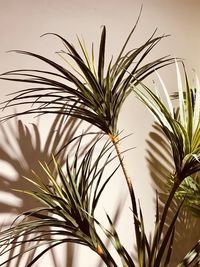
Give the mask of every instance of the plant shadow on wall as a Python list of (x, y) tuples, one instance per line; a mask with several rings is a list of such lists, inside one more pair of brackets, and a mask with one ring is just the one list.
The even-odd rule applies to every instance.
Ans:
[[(1, 135), (0, 160), (4, 162), (15, 171), (15, 180), (8, 179), (7, 175), (0, 174), (0, 184), (1, 192), (8, 193), (17, 198), (20, 199), (20, 205), (13, 207), (14, 203), (10, 204), (6, 203), (1, 198), (0, 207), (0, 213), (6, 214), (7, 213), (14, 216), (21, 214), (26, 210), (32, 209), (38, 206), (38, 202), (28, 196), (17, 191), (11, 190), (20, 188), (25, 191), (28, 187), (32, 191), (35, 188), (22, 177), (31, 177), (31, 170), (37, 171), (40, 175), (41, 169), (38, 162), (50, 162), (53, 153), (55, 155), (59, 153), (59, 162), (63, 165), (65, 161), (66, 153), (70, 154), (73, 150), (73, 146), (62, 149), (74, 136), (81, 122), (73, 118), (66, 119), (61, 115), (57, 115), (53, 121), (49, 129), (48, 134), (44, 141), (44, 146), (42, 142), (37, 124), (33, 124), (28, 127), (22, 123), (22, 121), (15, 119), (14, 124), (9, 121), (9, 122), (0, 125)], [(67, 262), (66, 266), (73, 266), (73, 255), (74, 253), (72, 245), (68, 244), (66, 247), (67, 257)], [(15, 263), (15, 267), (19, 266), (23, 256), (23, 252), (25, 249), (25, 245), (20, 248), (21, 257), (20, 255)], [(51, 249), (50, 254), (55, 267), (57, 267), (56, 256)], [(36, 251), (35, 249), (34, 252), (29, 256), (27, 261), (31, 261), (31, 258), (34, 258)], [(15, 251), (13, 249), (8, 257), (12, 257)], [(6, 266), (8, 267), (14, 264), (9, 262), (8, 262)], [(52, 167), (50, 163), (50, 168)]]
[[(15, 225), (0, 233), (1, 255), (10, 251), (10, 246), (20, 246), (26, 242), (31, 243), (26, 252), (38, 246), (50, 244), (49, 248), (41, 250), (26, 267), (33, 266), (47, 251), (58, 245), (69, 242), (86, 246), (96, 253), (108, 267), (118, 267), (121, 260), (121, 265), (125, 267), (145, 266), (157, 267), (170, 265), (173, 244), (180, 211), (183, 205), (184, 200), (176, 207), (170, 221), (169, 212), (174, 197), (180, 185), (188, 177), (200, 171), (200, 87), (192, 91), (195, 95), (194, 107), (192, 100), (186, 72), (184, 76), (186, 83), (184, 89), (179, 85), (179, 103), (180, 113), (178, 117), (175, 113), (166, 88), (162, 86), (168, 101), (168, 105), (164, 104), (160, 95), (149, 88), (144, 84), (143, 80), (157, 70), (173, 63), (174, 59), (167, 57), (161, 57), (149, 62), (145, 59), (151, 51), (165, 36), (156, 37), (154, 33), (147, 41), (137, 48), (126, 52), (126, 46), (137, 25), (138, 20), (115, 60), (112, 58), (106, 62), (105, 50), (106, 38), (106, 27), (102, 27), (97, 63), (94, 58), (94, 51), (92, 46), (91, 58), (84, 42), (78, 39), (79, 49), (77, 49), (61, 36), (53, 34), (63, 42), (66, 50), (58, 53), (65, 61), (65, 67), (41, 55), (25, 51), (16, 51), (19, 53), (30, 56), (47, 64), (48, 69), (25, 69), (10, 71), (1, 75), (1, 79), (28, 84), (30, 86), (15, 93), (3, 106), (7, 108), (12, 108), (17, 105), (29, 107), (24, 111), (6, 116), (5, 120), (16, 116), (32, 114), (59, 114), (75, 117), (87, 122), (101, 130), (94, 143), (91, 143), (81, 156), (80, 149), (84, 136), (79, 136), (74, 155), (71, 161), (66, 157), (65, 171), (57, 160), (53, 158), (53, 172), (46, 163), (41, 165), (42, 170), (40, 174), (34, 173), (34, 178), (28, 178), (28, 182), (34, 186), (35, 190), (19, 190), (42, 202), (41, 206), (23, 213), (23, 217), (19, 217), (19, 222)], [(172, 185), (160, 215), (157, 199), (156, 204), (156, 215), (155, 228), (150, 239), (146, 235), (142, 211), (136, 199), (133, 186), (124, 164), (124, 155), (120, 149), (120, 144), (123, 138), (118, 127), (118, 117), (125, 100), (131, 94), (135, 94), (154, 115), (157, 119), (160, 127), (165, 134), (171, 146), (174, 165), (171, 175)], [(129, 252), (121, 242), (113, 221), (107, 213), (106, 216), (109, 229), (105, 228), (96, 216), (96, 209), (100, 198), (108, 183), (115, 174), (116, 178), (120, 166), (130, 199), (132, 223), (136, 241), (137, 264), (132, 256), (133, 251)], [(198, 259), (200, 248), (200, 241), (185, 257), (179, 261), (179, 267), (188, 266)], [(115, 250), (115, 255), (110, 251), (105, 241), (105, 236)], [(113, 160), (117, 160), (111, 171), (107, 171)], [(176, 64), (178, 77), (180, 72), (177, 61)], [(19, 255), (16, 254), (6, 262), (10, 261)], [(96, 149), (101, 141), (101, 150)], [(25, 242), (20, 239), (29, 237)], [(44, 177), (49, 181), (44, 184)], [(29, 238), (33, 233), (35, 238)]]
[[(52, 154), (57, 156), (61, 165), (65, 163), (67, 153), (68, 158), (74, 151), (74, 147), (76, 144), (67, 145), (76, 135), (81, 124), (80, 120), (70, 117), (66, 120), (65, 116), (61, 115), (57, 115), (50, 126), (43, 146), (37, 122), (28, 127), (22, 121), (15, 118), (14, 124), (9, 121), (6, 123), (0, 125), (1, 134), (0, 160), (6, 163), (15, 170), (15, 174), (17, 177), (13, 180), (8, 179), (7, 175), (0, 174), (0, 184), (1, 192), (8, 193), (17, 198), (20, 199), (20, 205), (15, 207), (11, 204), (5, 203), (2, 198), (0, 202), (0, 214), (7, 214), (14, 216), (21, 214), (26, 210), (30, 210), (38, 206), (38, 202), (26, 195), (11, 189), (17, 189), (26, 190), (27, 188), (34, 191), (35, 187), (22, 177), (29, 177), (32, 175), (31, 170), (36, 171), (38, 175), (41, 175), (41, 170), (39, 162), (48, 162), (52, 173), (54, 173), (52, 166)], [(33, 250), (28, 257), (25, 264), (23, 256), (28, 245), (23, 244), (18, 252), (20, 254), (15, 262), (8, 262), (5, 267), (21, 266), (21, 261), (26, 265), (33, 260), (37, 253), (37, 249)], [(62, 265), (70, 267), (76, 266), (75, 259), (75, 248), (73, 244), (67, 243), (64, 248), (65, 254)], [(58, 257), (54, 251), (50, 249), (49, 254), (49, 258), (53, 264), (54, 267), (60, 267), (57, 258)], [(114, 213), (113, 222), (116, 224), (119, 218), (119, 210), (121, 206), (119, 202), (119, 205)], [(10, 258), (16, 253), (14, 248), (9, 253), (8, 258)], [(83, 151), (88, 147), (87, 141), (83, 147)], [(102, 267), (102, 261), (99, 261), (98, 267)], [(89, 134), (89, 126), (84, 132)], [(90, 139), (90, 143), (94, 141), (95, 136), (92, 141)], [(7, 226), (5, 223), (3, 227)]]
[[(49, 129), (44, 146), (42, 146), (42, 142), (37, 124), (32, 124), (32, 127), (28, 127), (19, 120), (19, 122), (15, 117), (15, 126), (9, 122), (0, 126), (2, 134), (2, 144), (6, 144), (5, 147), (1, 146), (0, 149), (0, 160), (7, 163), (10, 167), (14, 168), (17, 177), (14, 181), (8, 180), (8, 177), (1, 175), (1, 191), (5, 193), (9, 193), (21, 200), (21, 205), (15, 207), (11, 204), (7, 204), (2, 200), (0, 203), (0, 213), (8, 213), (16, 216), (23, 213), (26, 210), (31, 210), (38, 206), (38, 202), (26, 195), (18, 191), (10, 189), (20, 188), (22, 191), (28, 189), (34, 191), (34, 186), (28, 183), (23, 177), (31, 177), (31, 170), (36, 171), (38, 175), (41, 175), (41, 169), (38, 161), (43, 162), (49, 162), (49, 167), (53, 175), (54, 171), (51, 163), (52, 159), (52, 154), (56, 155), (61, 165), (65, 164), (66, 156), (70, 158), (70, 154), (74, 152), (74, 146), (78, 145), (76, 143), (70, 146), (70, 142), (75, 136), (75, 134), (80, 126), (80, 121), (71, 117), (66, 121), (64, 115), (57, 115), (52, 125)], [(6, 265), (6, 267), (14, 266), (19, 267), (22, 262), (26, 265), (33, 260), (37, 253), (37, 249), (34, 249), (29, 255), (25, 264), (23, 256), (27, 247), (24, 243), (18, 252), (19, 254), (15, 263), (9, 261)], [(75, 266), (75, 249), (73, 244), (67, 243), (65, 249), (66, 263), (62, 262), (62, 266), (66, 266), (71, 267)], [(57, 257), (53, 250), (50, 250), (49, 259), (51, 258), (54, 267), (61, 266), (57, 262)], [(118, 204), (114, 214), (113, 223), (117, 223), (122, 205)], [(85, 133), (94, 135), (93, 140), (90, 140), (90, 144), (95, 141), (97, 134), (88, 132), (89, 126), (85, 132)], [(8, 255), (8, 259), (12, 257), (15, 253), (15, 249), (13, 248)], [(85, 151), (88, 146), (87, 141), (81, 150)], [(102, 261), (97, 262), (98, 267), (102, 267)], [(14, 154), (16, 158), (13, 158), (13, 152), (14, 146), (16, 150)], [(49, 182), (44, 179), (44, 183)], [(13, 151), (11, 155), (9, 151)], [(2, 227), (6, 227), (5, 223)], [(106, 246), (109, 246), (108, 241)]]
[[(161, 211), (166, 200), (167, 195), (170, 189), (170, 174), (174, 167), (173, 162), (172, 156), (171, 149), (165, 135), (163, 133), (157, 123), (155, 123), (147, 141), (147, 159), (148, 165), (152, 179), (153, 183), (153, 187), (159, 194), (160, 199), (159, 206), (159, 210)], [(200, 234), (200, 217), (193, 216), (189, 209), (185, 207), (180, 211), (178, 219), (176, 223), (176, 229), (173, 248), (174, 253), (173, 253), (170, 267), (177, 266), (181, 259), (193, 245), (199, 240)], [(174, 213), (181, 201), (175, 198), (170, 209), (169, 216), (168, 220), (165, 221), (167, 225), (171, 219)]]

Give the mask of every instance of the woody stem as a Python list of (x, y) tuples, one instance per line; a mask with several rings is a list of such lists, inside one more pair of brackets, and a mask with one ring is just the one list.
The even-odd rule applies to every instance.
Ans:
[(131, 179), (128, 174), (124, 163), (123, 158), (120, 151), (119, 145), (119, 141), (117, 137), (112, 135), (109, 135), (109, 137), (113, 144), (115, 148), (117, 155), (118, 158), (127, 184), (131, 200), (131, 202), (133, 213), (133, 217), (135, 226), (136, 240), (138, 248), (139, 246), (140, 242), (140, 238), (139, 231), (140, 233), (139, 226), (138, 217), (137, 206), (136, 202), (135, 195)]

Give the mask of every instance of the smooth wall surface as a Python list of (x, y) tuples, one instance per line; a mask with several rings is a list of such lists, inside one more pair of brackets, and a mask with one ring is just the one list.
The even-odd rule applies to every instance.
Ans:
[[(107, 25), (107, 54), (108, 58), (116, 55), (122, 46), (125, 39), (135, 23), (140, 10), (141, 2), (134, 0), (72, 0), (60, 0), (56, 1), (50, 0), (0, 0), (0, 73), (19, 68), (32, 67), (38, 68), (40, 63), (32, 59), (12, 53), (4, 53), (9, 50), (16, 49), (26, 50), (42, 54), (56, 60), (60, 60), (55, 53), (63, 48), (59, 40), (51, 36), (40, 38), (43, 33), (54, 32), (77, 44), (76, 34), (83, 37), (90, 48), (93, 41), (97, 49), (102, 25)], [(200, 0), (171, 0), (167, 1), (161, 0), (144, 0), (143, 5), (143, 10), (138, 27), (127, 48), (135, 47), (148, 39), (157, 27), (158, 34), (170, 34), (171, 36), (162, 41), (154, 51), (149, 59), (170, 54), (176, 57), (184, 58), (186, 66), (192, 76), (193, 68), (200, 75), (200, 33), (199, 29), (200, 23)], [(147, 231), (152, 230), (154, 218), (154, 192), (152, 188), (153, 182), (147, 161), (149, 155), (147, 152), (148, 148), (149, 133), (152, 129), (153, 118), (147, 111), (132, 95), (127, 101), (120, 117), (119, 128), (124, 131), (124, 135), (133, 133), (124, 143), (124, 147), (135, 147), (132, 151), (128, 153), (125, 160), (135, 188), (137, 196), (140, 200), (144, 213)], [(17, 187), (24, 169), (30, 167), (34, 149), (34, 135), (28, 139), (26, 130), (14, 121), (1, 126), (0, 139), (0, 180), (1, 222), (9, 221), (9, 212), (13, 215), (27, 207), (19, 197), (14, 197), (10, 188)], [(113, 210), (121, 197), (124, 203), (123, 210), (118, 227), (121, 234), (121, 238), (129, 250), (133, 249), (131, 215), (129, 199), (125, 201), (127, 194), (121, 175), (118, 175), (107, 190), (98, 212), (100, 217), (105, 218), (105, 210), (114, 214)], [(99, 259), (93, 254), (84, 248), (77, 251), (74, 266), (79, 267), (93, 267)], [(65, 246), (56, 250), (55, 260), (49, 253), (35, 266), (44, 266), (44, 264), (55, 267), (55, 261), (59, 267), (66, 266)], [(172, 66), (160, 72), (171, 93), (176, 90), (176, 81), (175, 68)], [(51, 118), (47, 119), (42, 118), (38, 127), (41, 140), (41, 150), (43, 154), (37, 157), (45, 157), (43, 150), (48, 133), (48, 129), (51, 125)], [(0, 81), (1, 101), (5, 100), (5, 95), (21, 87), (12, 83)], [(22, 120), (30, 129), (32, 123), (38, 121), (30, 116)], [(28, 148), (30, 143), (19, 142), (24, 133), (25, 139), (33, 142), (32, 147)], [(148, 78), (148, 83), (152, 84), (154, 77)], [(26, 154), (21, 148), (26, 146)], [(3, 111), (3, 115), (7, 114), (7, 111)], [(22, 262), (19, 266), (24, 267)], [(13, 204), (15, 209), (11, 208)], [(200, 235), (199, 231), (196, 236)]]

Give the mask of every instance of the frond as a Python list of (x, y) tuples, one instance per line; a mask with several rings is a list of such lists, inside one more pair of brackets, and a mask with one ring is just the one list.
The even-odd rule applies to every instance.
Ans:
[[(1, 104), (3, 108), (18, 106), (25, 106), (25, 111), (9, 115), (2, 119), (8, 119), (15, 116), (27, 114), (55, 114), (59, 113), (62, 107), (63, 114), (70, 115), (86, 121), (99, 128), (107, 134), (118, 135), (117, 125), (119, 113), (124, 102), (131, 91), (130, 84), (136, 85), (142, 81), (154, 71), (172, 63), (173, 59), (169, 57), (163, 57), (156, 59), (152, 62), (144, 63), (144, 61), (153, 48), (166, 36), (155, 37), (155, 33), (143, 44), (138, 48), (134, 48), (127, 52), (125, 50), (128, 43), (137, 25), (138, 20), (125, 42), (116, 60), (110, 59), (108, 66), (105, 58), (106, 42), (106, 27), (103, 26), (100, 40), (97, 66), (95, 65), (94, 52), (92, 47), (92, 59), (86, 47), (85, 42), (78, 38), (80, 52), (63, 37), (54, 33), (50, 33), (62, 41), (66, 50), (58, 54), (63, 58), (66, 65), (63, 66), (41, 55), (30, 52), (19, 50), (15, 50), (14, 52), (29, 56), (46, 63), (47, 67), (51, 67), (53, 71), (34, 69), (23, 69), (10, 71), (1, 75), (0, 79), (28, 84), (29, 88), (19, 90), (5, 102)], [(32, 107), (27, 109), (27, 105)]]
[(200, 110), (199, 99), (200, 89), (198, 86), (198, 81), (196, 88), (192, 89), (190, 87), (186, 72), (184, 67), (185, 89), (184, 91), (180, 75), (180, 71), (177, 62), (176, 65), (179, 91), (177, 96), (179, 100), (179, 106), (178, 108), (179, 114), (175, 116), (174, 110), (165, 85), (159, 76), (162, 86), (167, 99), (168, 107), (165, 103), (153, 90), (141, 83), (140, 84), (145, 92), (135, 86), (133, 90), (137, 96), (153, 114), (169, 141), (171, 146), (177, 178), (181, 181), (188, 176), (198, 172), (200, 169), (200, 163), (199, 159), (200, 155), (200, 120), (199, 122)]
[(184, 205), (191, 211), (194, 216), (200, 218), (200, 185), (198, 177), (194, 178), (193, 178), (189, 176), (189, 177), (186, 178), (181, 184), (175, 195), (178, 199), (184, 200)]
[[(110, 262), (116, 267), (115, 263), (110, 254), (104, 246), (96, 231), (94, 214), (96, 206), (106, 186), (118, 168), (117, 166), (104, 180), (102, 177), (108, 164), (113, 160), (112, 153), (112, 146), (110, 142), (105, 143), (98, 155), (94, 155), (94, 149), (98, 142), (103, 136), (99, 136), (95, 143), (90, 146), (81, 159), (80, 151), (81, 137), (73, 160), (67, 159), (66, 164), (66, 171), (64, 171), (54, 158), (53, 160), (55, 171), (53, 175), (47, 164), (41, 164), (44, 173), (44, 177), (40, 176), (33, 172), (34, 178), (24, 178), (35, 187), (35, 191), (19, 191), (37, 199), (41, 204), (41, 206), (23, 213), (23, 218), (18, 224), (17, 222), (10, 228), (1, 232), (0, 237), (0, 244), (1, 250), (0, 255), (4, 255), (14, 248), (26, 243), (32, 244), (26, 247), (26, 252), (49, 243), (49, 249), (60, 244), (67, 242), (77, 243), (87, 246), (97, 253), (100, 245), (102, 252), (102, 257), (106, 263)], [(34, 258), (29, 267), (47, 251), (45, 250)], [(50, 183), (46, 184), (44, 181), (45, 176)], [(15, 254), (9, 261), (20, 255)], [(5, 260), (1, 265), (7, 262)]]

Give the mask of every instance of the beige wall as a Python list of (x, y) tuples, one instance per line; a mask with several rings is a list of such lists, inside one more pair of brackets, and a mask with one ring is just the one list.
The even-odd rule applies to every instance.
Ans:
[[(48, 32), (57, 32), (73, 42), (76, 40), (76, 34), (84, 36), (86, 41), (90, 46), (91, 40), (98, 44), (101, 25), (105, 24), (107, 28), (107, 56), (115, 55), (122, 45), (125, 38), (134, 24), (139, 12), (141, 2), (133, 0), (56, 0), (0, 0), (0, 73), (8, 70), (30, 66), (38, 68), (38, 63), (26, 57), (5, 53), (6, 50), (21, 49), (42, 53), (46, 56), (56, 58), (54, 52), (62, 48), (62, 44), (52, 37), (39, 38), (41, 34)], [(200, 23), (200, 0), (195, 0), (144, 0), (143, 5), (143, 10), (139, 25), (129, 45), (130, 48), (147, 39), (157, 27), (159, 34), (171, 34), (171, 36), (162, 42), (152, 56), (172, 54), (174, 56), (184, 58), (189, 71), (193, 68), (199, 73), (200, 67), (200, 33), (199, 29)], [(134, 97), (130, 97), (123, 110), (120, 119), (120, 128), (125, 129), (124, 134), (134, 133), (124, 142), (125, 146), (137, 147), (127, 154), (126, 162), (133, 180), (137, 195), (140, 199), (145, 215), (148, 232), (152, 227), (154, 218), (153, 207), (153, 191), (151, 186), (152, 182), (146, 162), (147, 152), (146, 153), (148, 135), (153, 121), (150, 115)], [(127, 218), (130, 211), (128, 201), (125, 206), (119, 229), (122, 237), (128, 248), (132, 248), (131, 234), (131, 223)], [(112, 182), (113, 200), (110, 200), (110, 194), (106, 195), (101, 208), (111, 210), (121, 195), (126, 195), (126, 188), (121, 193), (122, 180)], [(80, 257), (76, 267), (93, 267), (97, 257), (89, 254), (88, 250), (84, 249), (79, 252)], [(171, 67), (161, 72), (162, 76), (169, 87), (171, 92), (175, 90), (176, 83), (174, 69)], [(16, 179), (17, 173), (2, 161), (0, 175), (4, 177), (9, 176), (11, 180)], [(7, 82), (0, 81), (1, 101), (6, 94), (12, 92), (16, 86)], [(2, 201), (12, 203), (12, 195), (4, 192), (2, 183), (1, 191)], [(40, 125), (42, 139), (44, 138), (48, 127), (48, 120), (44, 120)], [(51, 257), (47, 255), (38, 266), (43, 266), (47, 261), (49, 267), (53, 266)], [(7, 144), (5, 138), (0, 138), (0, 146), (6, 148)], [(64, 266), (62, 258), (64, 254), (58, 255), (59, 267)], [(25, 119), (28, 126), (34, 120), (30, 117)], [(21, 159), (20, 154), (13, 153), (13, 158)], [(19, 198), (17, 206), (22, 204)], [(5, 215), (1, 215), (3, 221)]]

